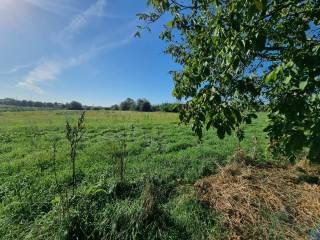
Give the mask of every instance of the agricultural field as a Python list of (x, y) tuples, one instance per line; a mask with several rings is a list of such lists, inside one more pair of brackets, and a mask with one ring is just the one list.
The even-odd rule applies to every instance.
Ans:
[(2, 55), (0, 69), (0, 240), (288, 240), (320, 240), (320, 0), (255, 0), (251, 1), (237, 0), (168, 0), (120, 1), (98, 0), (84, 1), (68, 0), (3, 0), (0, 6), (0, 50)]
[[(151, 113), (111, 111), (87, 111), (85, 118), (85, 131), (78, 147), (78, 153), (75, 163), (76, 175), (76, 186), (73, 193), (72, 170), (69, 154), (70, 150), (66, 135), (65, 127), (66, 121), (73, 125), (77, 122), (79, 111), (42, 111), (37, 112), (12, 112), (0, 113), (0, 239), (227, 239), (229, 233), (223, 222), (222, 215), (198, 199), (194, 185), (199, 179), (217, 173), (220, 168), (233, 159), (237, 143), (236, 136), (228, 136), (221, 141), (213, 131), (205, 132), (203, 142), (199, 142), (189, 126), (179, 125), (178, 115), (173, 113)], [(251, 156), (255, 150), (257, 162), (263, 164), (271, 161), (267, 151), (267, 139), (263, 131), (267, 118), (262, 112), (256, 121), (245, 127), (246, 139), (241, 143), (242, 153)], [(283, 239), (283, 235), (273, 234), (285, 221), (279, 216), (273, 216), (273, 222), (266, 231), (274, 239)], [(251, 233), (259, 234), (259, 226), (252, 226)], [(119, 159), (119, 148), (122, 154)]]
[[(192, 184), (203, 175), (210, 174), (215, 168), (215, 163), (222, 163), (226, 161), (236, 147), (236, 138), (228, 137), (223, 141), (219, 140), (214, 133), (207, 133), (201, 145), (188, 127), (178, 125), (178, 118), (176, 114), (157, 113), (115, 112), (101, 111), (97, 112), (88, 112), (86, 118), (86, 130), (77, 161), (77, 177), (78, 183), (75, 201), (79, 201), (72, 213), (81, 216), (85, 221), (89, 221), (85, 215), (95, 208), (100, 208), (87, 201), (99, 202), (99, 193), (93, 193), (98, 189), (102, 188), (110, 192), (118, 190), (112, 188), (117, 187), (117, 171), (111, 155), (111, 146), (126, 134), (128, 155), (126, 162), (125, 180), (129, 183), (129, 188), (118, 194), (123, 195), (127, 191), (129, 196), (116, 196), (102, 207), (91, 214), (97, 214), (92, 221), (95, 227), (116, 232), (113, 228), (118, 221), (119, 227), (131, 228), (123, 224), (135, 224), (126, 221), (132, 216), (139, 212), (143, 183), (145, 178), (155, 178), (167, 193), (161, 200), (161, 207), (166, 215), (180, 226), (167, 226), (158, 234), (179, 234), (186, 230), (186, 234), (197, 239), (208, 231), (220, 231), (215, 226), (215, 217), (204, 214), (207, 210), (197, 203), (193, 197)], [(54, 163), (52, 159), (52, 141), (56, 137), (61, 139), (57, 147), (56, 170), (59, 185), (69, 184), (70, 180), (70, 162), (68, 154), (68, 145), (65, 139), (65, 120), (75, 121), (79, 113), (69, 112), (21, 112), (19, 113), (1, 113), (1, 146), (0, 150), (1, 168), (1, 223), (0, 235), (5, 239), (20, 239), (24, 236), (29, 236), (30, 240), (38, 237), (43, 239), (53, 237), (57, 234), (64, 234), (68, 226), (59, 226), (57, 222), (59, 215), (57, 206), (60, 200), (55, 181)], [(265, 139), (261, 131), (263, 124), (263, 118), (248, 128), (248, 134), (257, 133), (263, 149)], [(244, 145), (250, 150), (251, 144), (249, 139)], [(195, 221), (204, 225), (200, 228), (195, 225)], [(136, 229), (138, 234), (143, 229)], [(80, 222), (75, 224), (85, 224)]]

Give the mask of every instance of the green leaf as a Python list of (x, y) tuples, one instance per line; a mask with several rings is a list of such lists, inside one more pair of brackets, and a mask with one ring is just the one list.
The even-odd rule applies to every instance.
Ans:
[[(294, 156), (305, 147), (311, 148), (318, 154), (312, 154), (320, 160), (318, 152), (319, 146), (319, 140), (315, 138), (313, 148), (311, 142), (311, 132), (318, 136), (320, 127), (313, 130), (319, 123), (320, 115), (318, 109), (320, 99), (312, 93), (318, 94), (320, 80), (318, 59), (320, 48), (307, 33), (312, 27), (319, 25), (319, 12), (315, 5), (315, 1), (303, 1), (303, 7), (294, 7), (297, 1), (292, 0), (284, 1), (253, 0), (249, 1), (234, 0), (230, 1), (214, 0), (195, 0), (191, 1), (176, 0), (148, 0), (151, 5), (149, 14), (140, 16), (140, 20), (145, 20), (147, 27), (150, 22), (161, 20), (161, 16), (170, 17), (165, 21), (164, 32), (162, 39), (168, 42), (168, 47), (167, 51), (181, 67), (174, 76), (175, 92), (175, 97), (192, 101), (191, 107), (185, 108), (180, 120), (185, 123), (194, 122), (193, 130), (201, 137), (201, 128), (214, 128), (220, 138), (227, 134), (246, 122), (250, 123), (254, 116), (247, 113), (257, 109), (262, 102), (270, 103), (260, 108), (267, 110), (269, 114), (267, 133), (274, 153), (290, 156)], [(202, 91), (203, 85), (213, 86), (214, 91)], [(166, 31), (172, 31), (180, 37), (172, 38)], [(241, 82), (250, 75), (250, 81)], [(299, 126), (304, 126), (306, 130), (299, 130)], [(307, 89), (310, 94), (302, 95)], [(289, 16), (300, 16), (293, 19)], [(235, 106), (235, 110), (229, 108)], [(261, 75), (258, 70), (262, 70)]]
[(255, 0), (254, 3), (256, 7), (259, 11), (262, 11), (263, 9), (263, 5), (262, 1), (258, 0)]
[(320, 94), (315, 94), (315, 93), (311, 95), (311, 101), (314, 102), (320, 100)]
[(141, 36), (140, 32), (138, 30), (134, 35), (134, 37), (140, 38)]
[(284, 66), (280, 65), (271, 72), (267, 75), (264, 81), (266, 82), (264, 83), (269, 83), (277, 79), (279, 73), (283, 73), (283, 67)]
[(299, 84), (299, 89), (303, 91), (307, 85), (308, 84), (308, 80), (304, 81), (301, 81)]
[(271, 83), (269, 82), (274, 81), (277, 77), (278, 72), (276, 68), (275, 70), (268, 74), (266, 78), (265, 79), (265, 83)]
[(285, 84), (289, 84), (292, 78), (292, 76), (290, 75), (287, 77), (286, 77), (284, 82)]
[(166, 23), (166, 26), (169, 28), (173, 28), (174, 24), (174, 21), (170, 21)]

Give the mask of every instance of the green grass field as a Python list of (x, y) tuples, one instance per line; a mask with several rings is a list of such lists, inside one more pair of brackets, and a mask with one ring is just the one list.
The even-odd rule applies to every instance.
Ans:
[[(219, 140), (214, 131), (205, 132), (203, 142), (199, 143), (189, 126), (179, 125), (178, 115), (166, 113), (113, 112), (109, 111), (89, 111), (86, 115), (86, 132), (79, 148), (79, 153), (76, 164), (77, 172), (77, 187), (74, 197), (71, 190), (71, 166), (68, 153), (69, 149), (65, 136), (65, 120), (76, 122), (79, 112), (57, 111), (47, 112), (4, 112), (0, 114), (0, 239), (77, 239), (145, 239), (192, 239), (223, 238), (227, 234), (219, 222), (219, 215), (199, 203), (195, 197), (193, 185), (197, 179), (215, 172), (218, 164), (224, 165), (231, 157), (238, 144), (234, 136), (228, 136), (223, 140)], [(258, 152), (260, 160), (264, 160), (267, 139), (262, 131), (266, 123), (266, 118), (262, 113), (257, 120), (244, 128), (247, 136), (241, 146), (250, 154), (253, 146), (253, 134), (258, 138)], [(128, 155), (125, 160), (125, 183), (119, 183), (115, 163), (111, 155), (112, 146), (125, 134), (127, 143)], [(59, 138), (56, 161), (52, 160), (52, 142), (55, 137)], [(152, 209), (148, 208), (148, 203), (153, 202)]]

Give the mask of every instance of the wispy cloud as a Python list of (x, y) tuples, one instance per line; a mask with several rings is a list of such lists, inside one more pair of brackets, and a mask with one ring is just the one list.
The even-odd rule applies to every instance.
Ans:
[(52, 60), (48, 59), (46, 60), (42, 60), (38, 65), (28, 72), (26, 76), (24, 77), (22, 81), (18, 82), (17, 86), (25, 88), (35, 92), (39, 94), (45, 94), (44, 90), (39, 86), (43, 83), (47, 83), (54, 80), (61, 74), (63, 70), (79, 65), (91, 57), (91, 53), (85, 53), (87, 54), (80, 55), (76, 57), (66, 58), (68, 59), (57, 61), (59, 60)]
[(18, 83), (18, 86), (26, 88), (39, 94), (44, 94), (44, 91), (37, 85), (41, 82), (45, 82), (56, 79), (56, 77), (60, 74), (64, 67), (66, 67), (65, 65), (55, 61), (44, 61), (29, 72), (26, 77), (22, 81)]
[(76, 13), (80, 12), (78, 9), (71, 6), (66, 3), (66, 1), (60, 0), (54, 0), (56, 1), (48, 0), (23, 0), (27, 3), (33, 6), (46, 11), (52, 13), (59, 15), (64, 15), (66, 16), (71, 13)]
[[(100, 54), (127, 44), (130, 43), (133, 38), (136, 21), (129, 23), (127, 26), (121, 27), (111, 36), (110, 35), (99, 43), (95, 42), (92, 47), (88, 47), (82, 54), (77, 55), (75, 54), (71, 57), (55, 59), (49, 58), (43, 59), (37, 62), (18, 83), (17, 86), (34, 92), (38, 94), (45, 94), (43, 87), (47, 84), (57, 79), (66, 70), (80, 65), (86, 62)], [(68, 40), (72, 39), (78, 33), (90, 25), (95, 18), (105, 17), (109, 17), (106, 12), (107, 0), (96, 0), (93, 4), (83, 11), (75, 15), (61, 32), (59, 37), (63, 45), (67, 39)], [(30, 1), (38, 3), (42, 2), (46, 2), (46, 0), (24, 0), (26, 1)], [(129, 31), (130, 35), (127, 35)]]
[(19, 72), (21, 70), (30, 68), (34, 66), (35, 64), (36, 63), (31, 63), (29, 64), (17, 65), (8, 70), (4, 71), (0, 71), (0, 75), (4, 75), (13, 74)]
[(64, 28), (60, 34), (62, 38), (66, 38), (69, 39), (73, 37), (73, 35), (77, 33), (84, 28), (89, 25), (90, 21), (91, 21), (95, 18), (97, 18), (105, 16), (105, 8), (107, 4), (107, 0), (98, 0), (88, 8), (79, 14), (74, 16), (66, 27)]
[(30, 90), (38, 94), (43, 94), (46, 92), (40, 87), (44, 84), (57, 79), (60, 74), (65, 70), (79, 65), (91, 59), (99, 54), (103, 51), (111, 50), (126, 44), (130, 43), (134, 37), (133, 33), (125, 38), (112, 42), (107, 42), (104, 44), (90, 48), (88, 51), (75, 57), (71, 57), (64, 60), (44, 60), (31, 70), (27, 74), (16, 86), (21, 87)]

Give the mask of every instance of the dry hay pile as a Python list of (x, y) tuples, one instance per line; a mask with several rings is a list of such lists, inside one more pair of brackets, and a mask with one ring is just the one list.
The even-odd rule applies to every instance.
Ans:
[(317, 169), (305, 166), (282, 168), (278, 167), (260, 168), (238, 163), (233, 163), (222, 168), (220, 172), (214, 176), (206, 177), (198, 181), (195, 185), (200, 202), (207, 204), (218, 212), (222, 214), (223, 225), (229, 232), (230, 239), (308, 239), (309, 231), (317, 226), (320, 220), (320, 187), (319, 183), (307, 183), (302, 175), (299, 177), (298, 171), (307, 177), (310, 174), (320, 177), (320, 169)]

